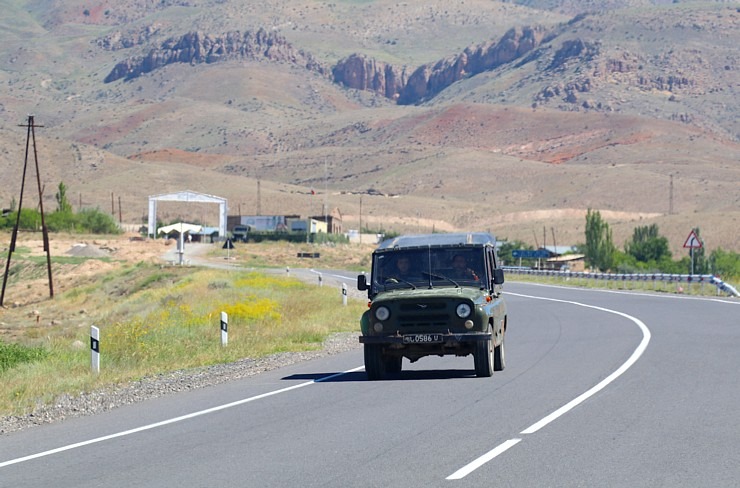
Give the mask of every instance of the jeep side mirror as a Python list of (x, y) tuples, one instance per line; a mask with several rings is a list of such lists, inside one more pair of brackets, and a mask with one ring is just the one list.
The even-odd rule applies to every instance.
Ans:
[(493, 284), (496, 285), (500, 285), (504, 283), (504, 273), (503, 269), (499, 268), (495, 268), (497, 269), (494, 269), (493, 280)]
[(357, 278), (357, 289), (361, 291), (365, 291), (369, 289), (366, 279), (366, 277), (364, 274), (360, 274)]

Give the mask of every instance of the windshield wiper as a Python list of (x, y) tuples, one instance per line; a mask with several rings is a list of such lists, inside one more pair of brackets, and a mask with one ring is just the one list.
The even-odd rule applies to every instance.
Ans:
[[(440, 279), (449, 281), (459, 288), (461, 286), (454, 280), (444, 275), (443, 275), (432, 273), (423, 272), (422, 275), (427, 275), (431, 278)], [(430, 283), (430, 288), (431, 286), (431, 281)]]

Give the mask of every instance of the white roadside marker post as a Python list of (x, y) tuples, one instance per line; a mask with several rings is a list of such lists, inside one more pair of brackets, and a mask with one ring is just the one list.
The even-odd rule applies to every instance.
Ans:
[(323, 278), (321, 273), (318, 273), (318, 283), (321, 288), (323, 285)]
[(221, 318), (220, 322), (221, 332), (221, 343), (224, 348), (228, 343), (228, 316), (226, 312), (221, 312)]
[(347, 287), (346, 283), (342, 283), (342, 301), (344, 306), (348, 305), (347, 304)]
[(100, 337), (99, 328), (95, 326), (91, 326), (90, 340), (91, 350), (91, 364), (92, 372), (96, 374), (100, 373)]

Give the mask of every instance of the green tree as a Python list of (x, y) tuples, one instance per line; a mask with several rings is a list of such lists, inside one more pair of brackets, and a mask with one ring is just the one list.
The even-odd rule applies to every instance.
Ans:
[(722, 250), (724, 249), (719, 248), (712, 251), (709, 258), (710, 272), (724, 280), (740, 278), (740, 254)]
[(657, 262), (666, 257), (670, 258), (671, 255), (667, 238), (660, 236), (658, 227), (656, 224), (634, 228), (632, 241), (627, 243), (625, 251), (632, 256), (638, 261), (646, 263), (653, 261)]
[(587, 212), (585, 233), (586, 241), (584, 249), (585, 261), (588, 266), (596, 268), (601, 271), (606, 271), (612, 268), (614, 263), (614, 257), (617, 250), (613, 243), (612, 234), (611, 230), (606, 222), (602, 220), (599, 211), (593, 211), (589, 208)]
[(67, 187), (63, 182), (59, 182), (58, 191), (55, 196), (57, 203), (57, 212), (68, 214), (72, 213), (72, 207), (67, 198)]

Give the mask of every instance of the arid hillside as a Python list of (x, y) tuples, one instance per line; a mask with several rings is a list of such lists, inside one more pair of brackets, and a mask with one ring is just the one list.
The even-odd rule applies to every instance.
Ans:
[[(231, 214), (318, 214), (337, 206), (344, 217), (344, 227), (415, 232), (479, 229), (541, 245), (582, 243), (586, 209), (599, 209), (612, 227), (618, 245), (630, 237), (635, 226), (657, 223), (678, 256), (689, 230), (698, 226), (708, 247), (740, 251), (740, 75), (740, 7), (728, 2), (621, 0), (578, 2), (563, 0), (534, 1), (398, 2), (385, 0), (333, 2), (272, 0), (256, 3), (225, 0), (110, 1), (0, 0), (0, 189), (0, 207), (18, 199), (26, 150), (27, 115), (34, 114), (45, 209), (53, 210), (58, 182), (66, 183), (74, 206), (112, 210), (127, 225), (144, 223), (149, 195), (185, 189), (227, 197)], [(185, 218), (216, 225), (216, 209), (163, 203), (158, 216), (165, 219)], [(23, 206), (35, 206), (38, 200), (32, 147)]]

